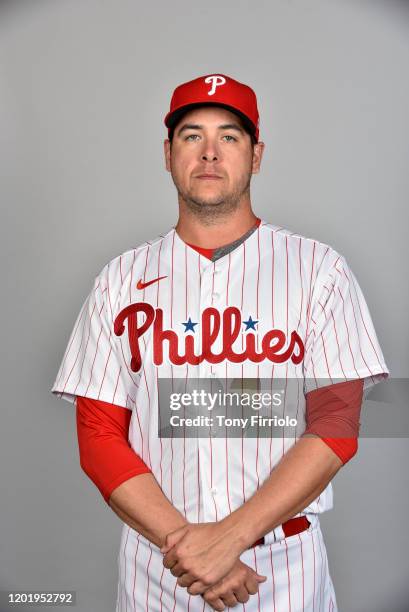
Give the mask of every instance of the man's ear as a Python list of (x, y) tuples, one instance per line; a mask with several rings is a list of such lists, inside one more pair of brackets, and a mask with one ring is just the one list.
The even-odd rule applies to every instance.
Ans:
[(254, 174), (259, 173), (262, 158), (265, 147), (265, 143), (260, 141), (253, 146), (252, 172)]
[(170, 165), (171, 147), (171, 143), (169, 139), (165, 139), (164, 142), (164, 148), (165, 164), (166, 170), (170, 172)]

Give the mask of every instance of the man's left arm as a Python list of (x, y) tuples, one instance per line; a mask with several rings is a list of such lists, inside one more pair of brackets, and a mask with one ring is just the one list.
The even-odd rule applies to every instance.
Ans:
[(307, 427), (302, 437), (283, 457), (270, 476), (252, 498), (225, 520), (235, 523), (241, 532), (240, 525), (245, 525), (245, 521), (254, 512), (257, 519), (252, 521), (252, 537), (255, 532), (255, 541), (308, 506), (325, 488), (339, 470), (356, 453), (359, 428), (359, 419), (363, 393), (363, 379), (357, 379), (328, 386), (307, 394)]
[[(242, 506), (217, 523), (207, 523), (196, 525), (188, 525), (168, 535), (162, 551), (166, 553), (164, 563), (178, 579), (178, 585), (187, 587), (190, 594), (202, 593), (211, 583), (221, 579), (224, 571), (248, 548), (260, 538), (307, 507), (325, 488), (346, 461), (338, 451), (344, 439), (351, 446), (350, 441), (357, 437), (359, 426), (359, 414), (362, 401), (363, 381), (358, 379), (354, 381), (329, 386), (336, 392), (329, 395), (328, 390), (316, 390), (307, 395), (307, 427), (303, 436), (288, 450), (263, 484)], [(308, 411), (308, 405), (315, 403), (315, 409)]]
[(238, 509), (223, 520), (227, 529), (232, 531), (242, 552), (254, 542), (279, 525), (293, 517), (318, 497), (342, 466), (342, 461), (322, 439), (314, 434), (306, 434), (292, 447), (285, 454), (280, 462), (272, 471), (269, 477), (252, 497)]

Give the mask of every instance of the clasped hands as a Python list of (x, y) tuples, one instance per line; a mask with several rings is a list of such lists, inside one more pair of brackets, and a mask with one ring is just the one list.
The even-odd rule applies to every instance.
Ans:
[(163, 564), (176, 577), (179, 586), (186, 587), (189, 594), (194, 595), (201, 594), (204, 600), (216, 610), (221, 611), (227, 606), (233, 607), (238, 603), (246, 603), (250, 595), (257, 593), (260, 583), (266, 581), (266, 576), (261, 576), (239, 559), (243, 549), (237, 539), (234, 529), (229, 528), (221, 521), (196, 524), (189, 523), (167, 535), (164, 544), (160, 550), (164, 555)]

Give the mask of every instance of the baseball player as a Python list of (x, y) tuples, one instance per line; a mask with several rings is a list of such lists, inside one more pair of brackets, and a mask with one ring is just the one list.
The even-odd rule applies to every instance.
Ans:
[[(119, 576), (116, 612), (175, 610), (222, 610), (240, 605), (247, 611), (337, 611), (337, 604), (318, 516), (333, 506), (332, 477), (356, 454), (362, 398), (367, 389), (389, 374), (362, 291), (344, 256), (325, 243), (293, 233), (254, 214), (250, 196), (250, 178), (260, 170), (264, 147), (259, 138), (259, 116), (253, 89), (224, 74), (208, 74), (176, 87), (165, 120), (168, 136), (164, 143), (165, 163), (178, 193), (179, 214), (176, 226), (113, 259), (100, 271), (74, 325), (52, 392), (76, 405), (80, 464), (124, 524), (118, 557)], [(239, 388), (279, 382), (280, 418), (296, 422), (294, 429), (273, 433), (273, 405), (262, 413), (271, 415), (267, 436), (261, 417), (249, 416), (258, 426), (248, 427), (243, 406), (231, 409), (236, 422), (244, 422), (237, 435), (221, 435), (228, 427), (228, 419), (208, 408), (204, 385), (237, 380)], [(202, 383), (200, 402), (187, 412), (207, 420), (206, 426), (190, 436), (186, 410), (168, 410), (170, 403), (162, 399), (166, 382), (174, 389), (189, 389), (194, 380)], [(184, 433), (172, 435), (182, 421)], [(220, 419), (223, 427), (216, 429), (212, 420)], [(167, 428), (171, 411), (172, 436)]]

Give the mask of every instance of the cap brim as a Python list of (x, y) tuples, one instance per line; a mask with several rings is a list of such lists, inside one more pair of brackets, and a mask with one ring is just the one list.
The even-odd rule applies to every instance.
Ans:
[(235, 108), (223, 103), (215, 102), (199, 102), (186, 105), (175, 110), (173, 113), (166, 117), (165, 124), (169, 129), (173, 129), (185, 114), (191, 110), (198, 107), (209, 106), (218, 106), (224, 108), (237, 115), (241, 120), (246, 129), (254, 136), (256, 129), (253, 123), (249, 120), (247, 116)]

